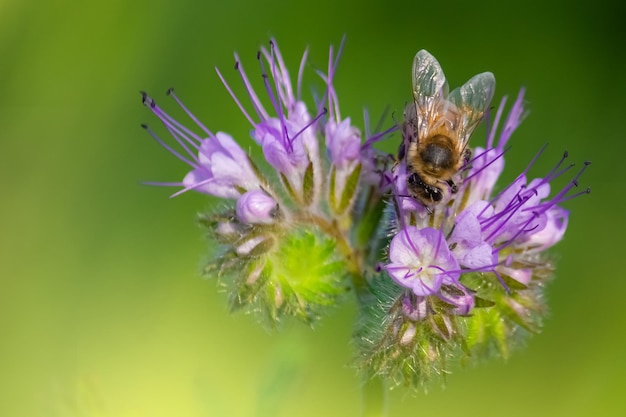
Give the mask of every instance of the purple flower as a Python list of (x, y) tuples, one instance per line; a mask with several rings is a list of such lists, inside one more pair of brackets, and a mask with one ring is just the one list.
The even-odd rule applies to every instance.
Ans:
[(390, 243), (389, 258), (391, 262), (385, 268), (393, 279), (400, 285), (412, 290), (415, 295), (422, 296), (435, 294), (443, 283), (455, 283), (458, 279), (460, 272), (458, 262), (448, 248), (444, 237), (439, 230), (428, 228), (419, 229), (411, 225), (400, 230)]
[(258, 189), (260, 185), (259, 180), (251, 167), (246, 154), (233, 139), (230, 135), (218, 131), (215, 137), (203, 140), (200, 147), (198, 158), (199, 166), (187, 174), (183, 181), (183, 185), (188, 189), (192, 189), (219, 197), (226, 198), (238, 198), (242, 193), (237, 189), (250, 190)]
[[(526, 285), (532, 280), (534, 266), (539, 265), (533, 257), (561, 240), (568, 223), (568, 212), (560, 204), (583, 193), (588, 193), (589, 189), (570, 195), (570, 190), (578, 185), (578, 180), (588, 164), (583, 167), (565, 187), (556, 193), (551, 193), (551, 182), (574, 166), (561, 167), (568, 154), (544, 177), (527, 181), (527, 174), (536, 159), (511, 183), (494, 195), (493, 189), (504, 167), (505, 148), (513, 132), (520, 124), (524, 112), (522, 89), (500, 132), (496, 134), (506, 99), (502, 101), (493, 123), (488, 129), (486, 149), (477, 148), (458, 190), (446, 203), (430, 208), (424, 207), (408, 194), (406, 165), (403, 161), (395, 167), (393, 182), (399, 225), (411, 224), (416, 226), (400, 227), (390, 244), (389, 263), (384, 266), (396, 283), (412, 289), (416, 295), (435, 295), (444, 300), (451, 299), (439, 289), (446, 279), (455, 283), (464, 273), (481, 272), (494, 274), (507, 289), (502, 276), (506, 276)], [(465, 293), (464, 301), (450, 303), (459, 306), (457, 314), (467, 314), (473, 305), (473, 294)], [(430, 264), (440, 267), (445, 274), (428, 274)], [(431, 255), (435, 247), (440, 258), (434, 260)]]
[[(298, 76), (298, 85), (295, 93), (290, 77), (276, 42), (272, 39), (270, 49), (262, 48), (258, 55), (264, 82), (264, 86), (272, 106), (272, 112), (267, 110), (249, 81), (237, 55), (236, 57), (236, 68), (242, 79), (255, 112), (255, 118), (247, 112), (218, 70), (218, 75), (245, 116), (252, 126), (251, 136), (262, 148), (267, 161), (287, 182), (286, 186), (302, 196), (305, 176), (310, 165), (313, 169), (313, 200), (316, 201), (322, 185), (322, 165), (319, 153), (317, 136), (319, 128), (318, 121), (327, 111), (320, 108), (316, 117), (311, 117), (306, 105), (300, 98), (302, 72), (307, 55), (305, 50)], [(269, 68), (269, 75), (266, 71), (266, 63)]]
[(171, 89), (167, 93), (174, 98), (189, 116), (208, 137), (198, 135), (174, 119), (157, 106), (153, 100), (143, 93), (143, 101), (162, 122), (183, 150), (182, 154), (164, 142), (150, 129), (144, 125), (151, 135), (165, 148), (180, 159), (192, 167), (192, 171), (187, 174), (181, 183), (153, 183), (157, 185), (184, 186), (184, 189), (174, 194), (174, 196), (189, 190), (193, 190), (224, 198), (238, 198), (242, 191), (260, 188), (260, 181), (251, 166), (248, 156), (229, 134), (221, 132), (214, 134), (205, 127), (178, 99)]
[(476, 210), (482, 206), (481, 201), (460, 213), (456, 218), (455, 225), (451, 235), (448, 240), (449, 244), (453, 247), (453, 251), (461, 266), (471, 269), (480, 269), (487, 266), (492, 266), (497, 263), (497, 255), (490, 244), (483, 240), (483, 234)]
[(353, 167), (354, 163), (359, 161), (361, 152), (361, 142), (360, 133), (358, 129), (351, 125), (350, 118), (347, 118), (338, 123), (334, 121), (330, 121), (326, 126), (326, 144), (330, 157), (331, 162), (340, 170), (349, 167)]
[(259, 190), (254, 190), (241, 195), (237, 201), (236, 211), (239, 221), (243, 223), (254, 224), (270, 224), (274, 222), (274, 217), (277, 210), (278, 206), (275, 200), (263, 191)]
[[(304, 138), (311, 137), (310, 132), (306, 135), (303, 134), (296, 136), (303, 127), (300, 120), (290, 120), (286, 118), (282, 121), (276, 118), (270, 118), (258, 124), (252, 133), (252, 137), (262, 146), (263, 152), (266, 159), (274, 169), (290, 178), (296, 178), (299, 184), (310, 162), (308, 149), (306, 145), (316, 149), (316, 141), (309, 139), (305, 145)], [(297, 108), (301, 110), (300, 118), (305, 120), (308, 119), (304, 103), (298, 103)]]
[[(497, 129), (507, 100), (506, 96), (502, 99), (495, 116), (494, 123), (488, 126), (486, 145), (486, 149), (479, 146), (473, 149), (474, 158), (471, 161), (470, 168), (465, 181), (472, 181), (472, 192), (470, 197), (473, 199), (486, 199), (490, 196), (497, 181), (504, 168), (504, 160), (502, 157), (506, 150), (506, 146), (511, 135), (521, 123), (524, 114), (523, 101), (525, 90), (522, 88), (506, 120), (497, 142), (495, 143)], [(476, 200), (470, 200), (470, 204)]]

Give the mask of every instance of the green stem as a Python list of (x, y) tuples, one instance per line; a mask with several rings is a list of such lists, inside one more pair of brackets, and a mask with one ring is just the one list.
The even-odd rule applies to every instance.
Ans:
[[(326, 233), (335, 238), (338, 250), (345, 258), (347, 262), (348, 272), (351, 277), (357, 300), (360, 315), (366, 314), (365, 310), (376, 303), (375, 295), (372, 292), (363, 271), (363, 253), (354, 249), (350, 244), (349, 238), (341, 231), (336, 222), (330, 222), (322, 217), (313, 215), (309, 217), (309, 221), (321, 228)], [(384, 417), (387, 415), (386, 404), (386, 396), (387, 392), (382, 379), (377, 377), (367, 378), (364, 382), (362, 389), (363, 400), (362, 413), (362, 417)], [(376, 228), (371, 228), (367, 234), (372, 236)]]

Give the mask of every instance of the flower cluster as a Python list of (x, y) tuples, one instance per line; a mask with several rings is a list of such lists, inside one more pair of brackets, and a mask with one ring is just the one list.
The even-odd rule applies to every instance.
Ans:
[[(573, 165), (563, 166), (568, 154), (542, 178), (527, 179), (536, 158), (509, 184), (498, 184), (510, 138), (523, 119), (523, 89), (500, 127), (506, 101), (504, 97), (491, 122), (488, 111), (486, 147), (476, 147), (455, 176), (453, 190), (436, 204), (427, 205), (408, 190), (412, 169), (405, 158), (379, 151), (373, 146), (400, 130), (403, 143), (419, 140), (406, 127), (411, 119), (380, 132), (360, 131), (349, 118), (342, 118), (333, 81), (343, 43), (336, 54), (331, 46), (327, 72), (317, 71), (325, 90), (309, 107), (301, 97), (302, 74), (306, 67), (307, 51), (302, 58), (295, 89), (275, 40), (258, 53), (263, 95), (258, 94), (236, 54), (236, 69), (248, 94), (245, 101), (236, 96), (219, 69), (217, 73), (251, 127), (251, 136), (265, 158), (261, 165), (227, 133), (210, 131), (185, 107), (172, 90), (167, 91), (202, 132), (198, 134), (168, 114), (144, 93), (142, 102), (158, 117), (177, 144), (177, 150), (144, 125), (158, 142), (192, 168), (180, 183), (159, 183), (183, 187), (173, 195), (192, 190), (232, 201), (227, 210), (199, 216), (221, 251), (205, 268), (206, 275), (219, 277), (229, 290), (231, 307), (259, 314), (273, 327), (288, 315), (312, 323), (350, 291), (357, 297), (360, 314), (355, 333), (360, 352), (358, 363), (368, 375), (380, 375), (390, 382), (420, 387), (432, 376), (448, 373), (450, 359), (468, 357), (472, 353), (497, 351), (504, 357), (521, 334), (538, 331), (543, 311), (542, 289), (553, 268), (544, 252), (562, 239), (570, 216), (561, 203), (590, 190), (574, 193), (587, 162), (563, 189), (550, 193), (553, 180), (569, 171)], [(449, 110), (454, 108), (446, 90), (437, 91)]]
[(380, 265), (393, 282), (378, 280), (379, 303), (366, 316), (361, 335), (364, 362), (377, 373), (403, 384), (422, 385), (432, 374), (445, 374), (449, 359), (471, 353), (489, 353), (495, 350), (506, 358), (513, 343), (526, 333), (539, 331), (545, 308), (542, 301), (543, 286), (550, 277), (553, 267), (544, 252), (562, 239), (567, 226), (569, 213), (561, 207), (562, 203), (579, 195), (589, 193), (589, 188), (577, 193), (570, 193), (589, 164), (587, 161), (562, 190), (551, 194), (550, 183), (573, 168), (573, 164), (563, 166), (568, 153), (542, 178), (527, 179), (527, 174), (541, 151), (514, 181), (495, 192), (495, 186), (504, 166), (504, 156), (510, 136), (522, 121), (524, 92), (522, 88), (499, 133), (498, 127), (506, 102), (506, 96), (501, 102), (493, 122), (488, 127), (486, 148), (475, 147), (473, 157), (462, 170), (462, 182), (457, 192), (436, 207), (424, 207), (406, 193), (406, 164), (402, 162), (397, 166), (394, 187), (395, 214), (387, 261)]
[[(353, 275), (361, 273), (361, 263), (352, 239), (353, 229), (360, 219), (380, 210), (381, 193), (377, 183), (368, 183), (373, 178), (380, 178), (381, 163), (375, 151), (362, 143), (361, 133), (348, 118), (341, 118), (336, 91), (332, 83), (341, 50), (335, 55), (331, 47), (328, 73), (317, 72), (326, 88), (320, 100), (309, 107), (300, 97), (302, 75), (307, 57), (306, 51), (303, 57), (295, 89), (276, 43), (272, 41), (269, 48), (261, 48), (258, 57), (266, 101), (261, 99), (236, 55), (236, 68), (246, 89), (252, 114), (234, 93), (218, 69), (218, 74), (251, 127), (251, 136), (261, 149), (269, 170), (262, 171), (253, 160), (229, 134), (222, 132), (213, 133), (188, 110), (170, 88), (168, 92), (203, 133), (197, 134), (173, 118), (144, 93), (143, 102), (159, 118), (182, 151), (174, 149), (149, 128), (144, 126), (157, 141), (192, 168), (181, 183), (159, 183), (183, 187), (173, 195), (192, 190), (235, 201), (230, 211), (200, 216), (215, 240), (223, 245), (222, 251), (206, 269), (207, 274), (220, 276), (230, 289), (232, 307), (262, 312), (272, 326), (285, 315), (298, 317), (308, 322), (315, 320), (325, 307), (332, 306), (351, 284)], [(368, 240), (377, 227), (361, 227), (360, 240)], [(371, 143), (387, 135), (390, 131), (367, 135)], [(355, 208), (355, 202), (367, 195), (372, 196)]]

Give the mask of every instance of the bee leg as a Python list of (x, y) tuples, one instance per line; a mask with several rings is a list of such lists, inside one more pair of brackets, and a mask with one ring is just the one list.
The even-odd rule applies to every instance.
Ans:
[(430, 198), (433, 202), (438, 202), (442, 200), (443, 196), (441, 189), (438, 188), (427, 184), (425, 184), (425, 189)]
[(422, 179), (417, 173), (413, 173), (408, 179), (408, 183), (415, 192), (420, 195), (427, 200), (434, 202), (438, 202), (442, 200), (443, 196), (442, 190), (439, 188), (426, 183)]
[(465, 148), (463, 154), (464, 165), (465, 164), (466, 164), (470, 161), (472, 154), (472, 152), (470, 148)]
[(458, 192), (458, 187), (451, 179), (446, 181), (446, 183), (450, 186), (451, 190), (451, 194), (452, 192), (453, 194)]

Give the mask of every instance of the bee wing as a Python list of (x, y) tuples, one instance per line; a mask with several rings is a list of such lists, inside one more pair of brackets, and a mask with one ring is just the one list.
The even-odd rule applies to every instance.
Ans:
[(466, 146), (473, 131), (481, 120), (491, 101), (495, 90), (495, 76), (490, 72), (484, 72), (473, 77), (462, 86), (452, 91), (447, 99), (457, 107), (457, 113), (456, 130), (458, 134), (458, 142), (459, 150), (463, 150)]
[(443, 71), (438, 61), (430, 53), (425, 50), (420, 50), (415, 56), (413, 64), (412, 78), (413, 86), (413, 94), (415, 106), (415, 114), (417, 121), (418, 138), (423, 138), (428, 137), (428, 130), (435, 126), (435, 121), (439, 119), (438, 114), (441, 108), (440, 104), (448, 94), (448, 85)]

